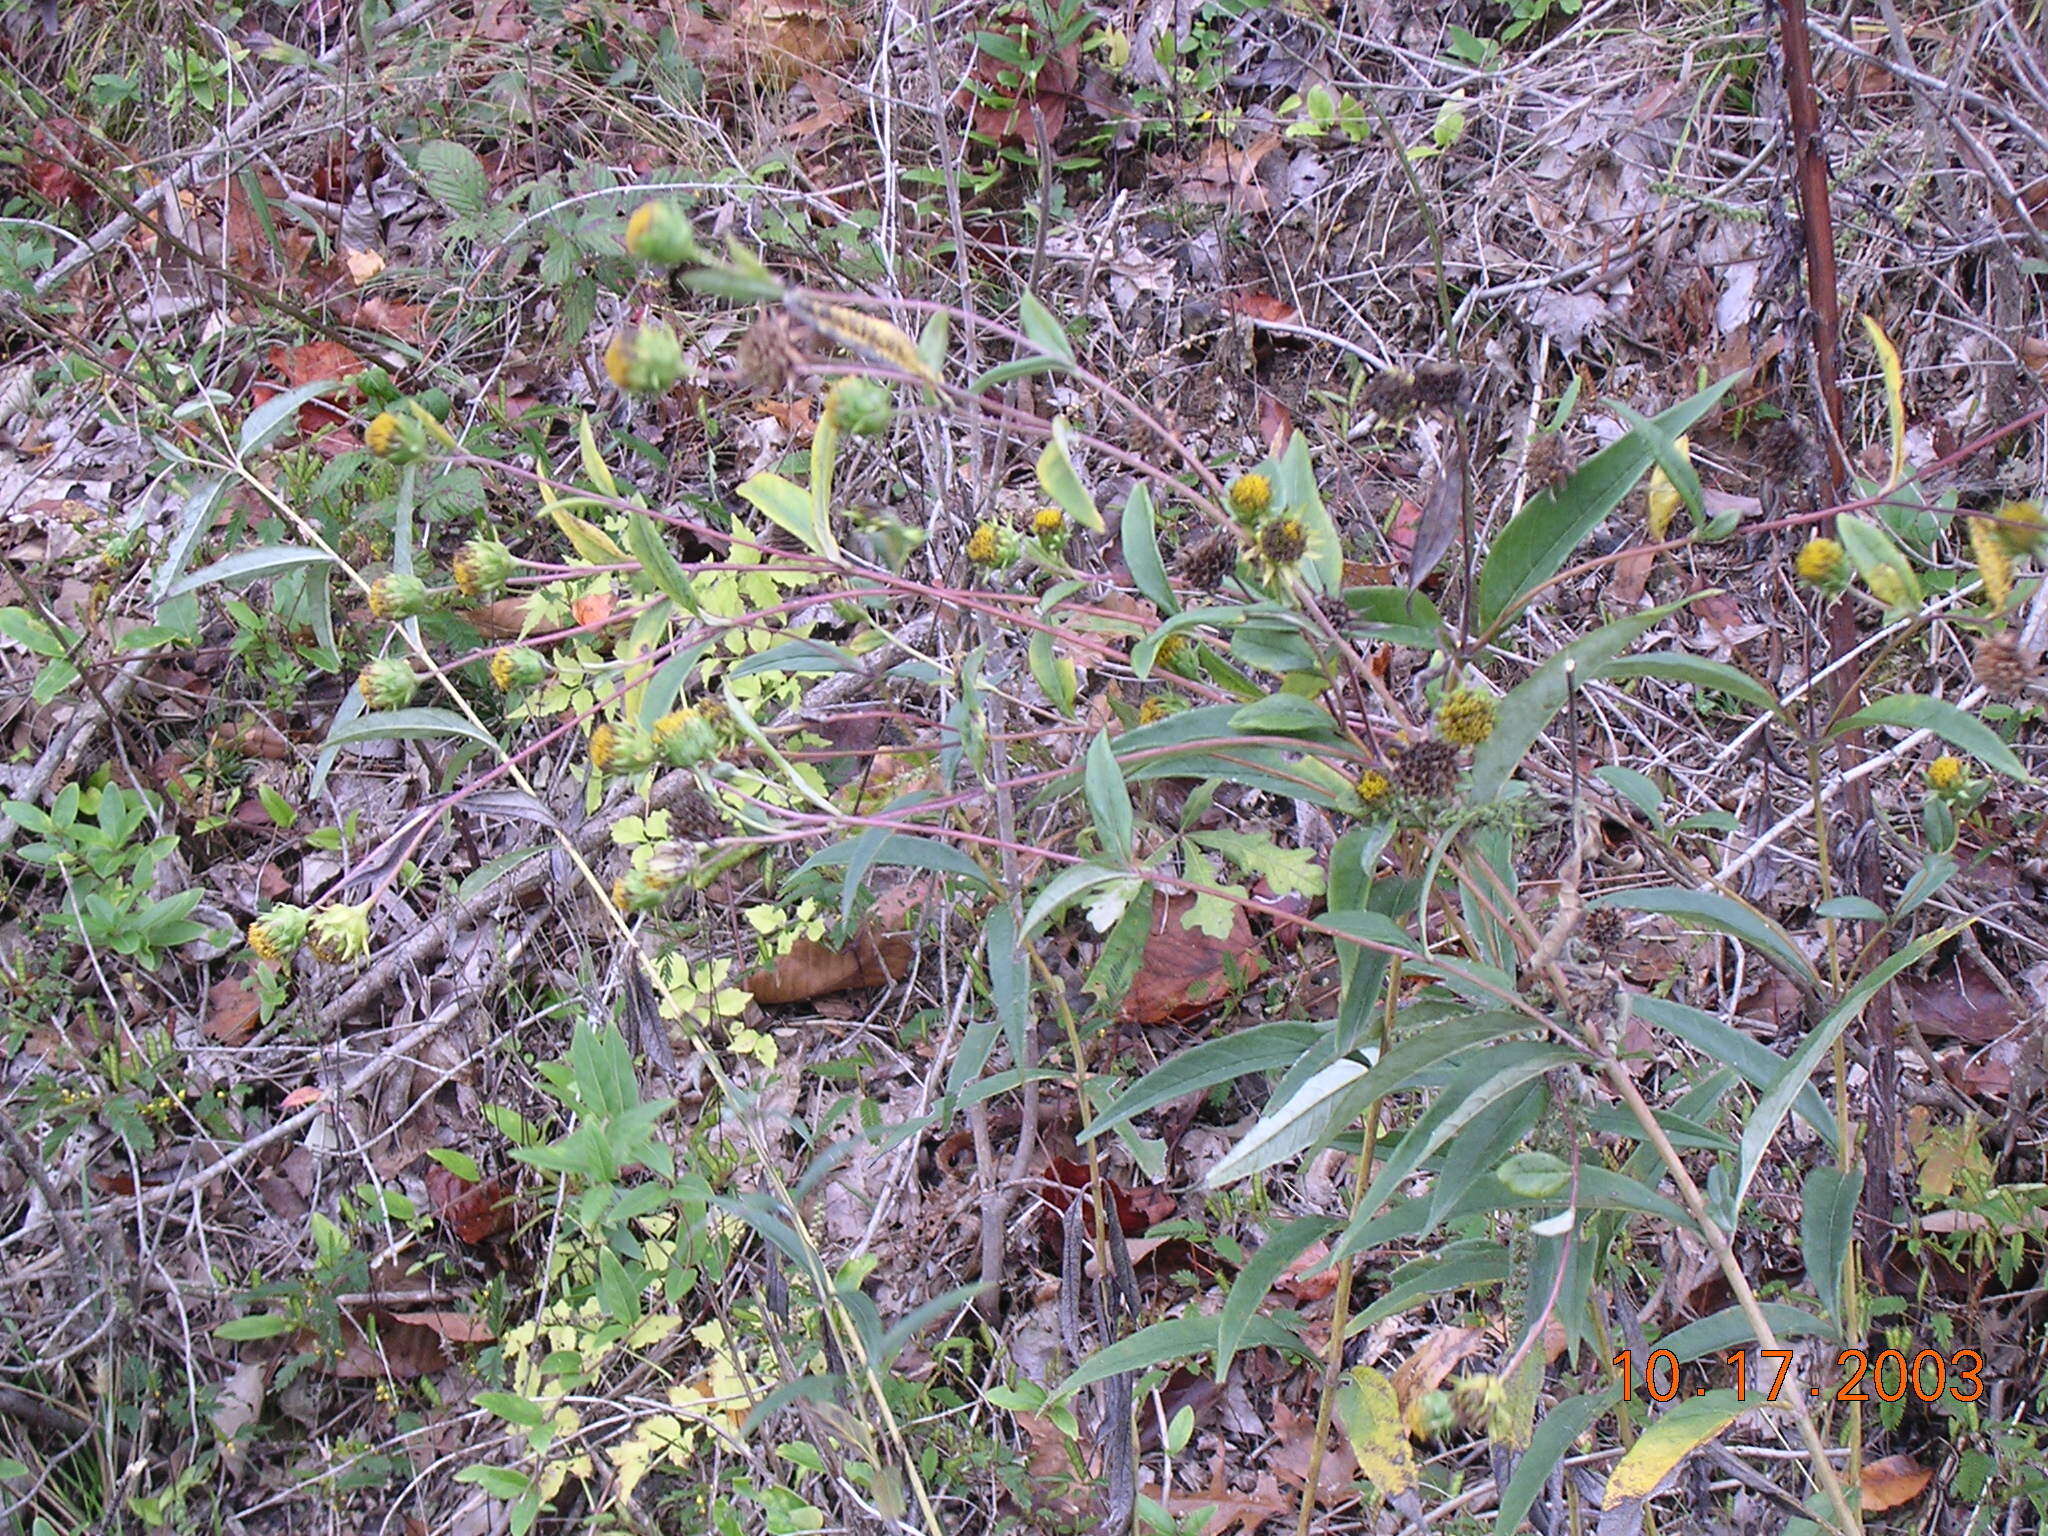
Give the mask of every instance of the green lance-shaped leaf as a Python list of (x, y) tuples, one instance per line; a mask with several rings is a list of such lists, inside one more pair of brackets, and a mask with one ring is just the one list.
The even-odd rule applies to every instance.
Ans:
[(1867, 726), (1878, 725), (1928, 731), (1981, 761), (1996, 771), (2023, 782), (2029, 777), (2022, 762), (2000, 736), (1982, 721), (1948, 701), (1919, 694), (1900, 694), (1880, 699), (1843, 721), (1836, 727), (1835, 734)]
[[(1493, 540), (1479, 578), (1479, 620), (1489, 627), (1513, 609), (1524, 597), (1559, 571), (1582, 540), (1624, 500), (1657, 457), (1642, 432), (1631, 432), (1592, 457), (1558, 488), (1537, 493)], [(1651, 424), (1668, 439), (1675, 439), (1704, 417), (1741, 375), (1730, 376), (1654, 417)]]

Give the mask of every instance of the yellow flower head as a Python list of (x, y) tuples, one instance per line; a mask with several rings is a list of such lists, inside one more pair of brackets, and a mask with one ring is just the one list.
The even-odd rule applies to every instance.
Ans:
[(1168, 701), (1164, 696), (1155, 695), (1146, 699), (1141, 705), (1136, 722), (1141, 726), (1149, 726), (1167, 718), (1171, 711)]
[(2011, 595), (2014, 583), (2014, 560), (2007, 530), (1984, 519), (1973, 518), (1969, 520), (1970, 537), (1983, 588), (1994, 610), (2002, 609)]
[(390, 411), (381, 412), (364, 428), (364, 444), (374, 456), (401, 466), (418, 462), (427, 454), (427, 440), (425, 428), (408, 406), (402, 413)]
[(418, 678), (410, 662), (401, 657), (392, 656), (373, 661), (358, 676), (357, 689), (367, 708), (377, 711), (389, 711), (407, 708), (417, 693)]
[(698, 258), (701, 254), (688, 218), (673, 202), (654, 200), (641, 205), (630, 217), (626, 228), (625, 243), (628, 253), (635, 258), (652, 264), (671, 266)]
[(1298, 518), (1282, 517), (1265, 524), (1260, 530), (1257, 541), (1258, 552), (1262, 559), (1275, 568), (1293, 565), (1301, 560), (1307, 551), (1306, 529)]
[(431, 594), (422, 580), (415, 575), (393, 572), (379, 577), (370, 587), (367, 597), (368, 605), (374, 617), (389, 622), (414, 617), (426, 612), (432, 604)]
[(1360, 800), (1368, 806), (1376, 806), (1391, 794), (1393, 786), (1387, 775), (1376, 769), (1369, 769), (1360, 776), (1355, 787)]
[(1925, 771), (1925, 779), (1929, 788), (1938, 794), (1949, 794), (1962, 787), (1967, 777), (1967, 769), (1959, 758), (1950, 754), (1943, 754), (1928, 765)]
[(467, 542), (458, 553), (452, 565), (452, 574), (456, 587), (464, 597), (475, 600), (492, 597), (509, 581), (516, 569), (516, 563), (508, 548), (497, 539), (479, 538)]
[(1043, 541), (1057, 540), (1066, 530), (1066, 518), (1064, 512), (1056, 506), (1050, 506), (1039, 509), (1033, 516), (1032, 529), (1034, 535)]
[(633, 723), (615, 724), (604, 721), (593, 730), (588, 747), (590, 763), (602, 775), (641, 773), (653, 765), (657, 753), (654, 738), (648, 730)]
[(629, 393), (656, 395), (668, 390), (681, 378), (685, 364), (682, 347), (674, 331), (662, 322), (652, 321), (615, 332), (604, 353), (604, 366), (613, 383)]
[(976, 527), (967, 544), (966, 551), (970, 563), (985, 568), (992, 568), (1008, 564), (1016, 556), (1016, 537), (1009, 529), (991, 521), (982, 523)]
[(1457, 690), (1444, 699), (1435, 712), (1434, 721), (1443, 739), (1459, 747), (1476, 748), (1491, 736), (1495, 723), (1495, 703), (1490, 695), (1478, 689), (1466, 687)]
[(1232, 512), (1242, 520), (1255, 520), (1270, 509), (1273, 499), (1271, 482), (1264, 474), (1248, 473), (1234, 478), (1227, 490), (1227, 500)]
[(529, 647), (504, 647), (493, 654), (489, 669), (493, 683), (502, 693), (537, 686), (547, 675), (547, 662), (539, 651)]
[(250, 924), (247, 930), (247, 940), (250, 948), (261, 960), (277, 963), (287, 960), (299, 949), (305, 938), (311, 917), (310, 912), (295, 906), (281, 905), (273, 908), (260, 919)]
[(1835, 539), (1816, 536), (1801, 549), (1795, 563), (1795, 569), (1799, 578), (1811, 585), (1824, 589), (1836, 586), (1845, 577), (1846, 563), (1843, 548)]
[(310, 922), (309, 945), (316, 958), (327, 964), (338, 964), (360, 958), (368, 952), (370, 939), (368, 906), (331, 903), (314, 913)]

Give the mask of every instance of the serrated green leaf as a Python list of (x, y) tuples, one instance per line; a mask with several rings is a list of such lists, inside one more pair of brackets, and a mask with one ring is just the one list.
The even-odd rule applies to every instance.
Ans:
[(1126, 566), (1140, 592), (1152, 602), (1163, 618), (1179, 611), (1159, 549), (1153, 501), (1149, 490), (1141, 480), (1134, 485), (1126, 501), (1121, 520), (1120, 533)]
[(1027, 288), (1019, 295), (1020, 325), (1025, 335), (1038, 350), (1069, 365), (1075, 364), (1075, 357), (1065, 329), (1058, 320)]
[(1776, 710), (1777, 700), (1767, 687), (1734, 666), (1708, 658), (1677, 652), (1658, 652), (1615, 660), (1603, 668), (1603, 676), (1609, 681), (1647, 677), (1721, 691), (1766, 711)]
[(1670, 917), (1682, 927), (1708, 929), (1739, 940), (1769, 959), (1810, 993), (1819, 990), (1820, 980), (1812, 965), (1783, 928), (1750, 904), (1722, 893), (1677, 887), (1661, 887), (1616, 894), (1593, 903), (1593, 907), (1657, 913)]
[(1107, 731), (1098, 732), (1087, 753), (1083, 778), (1084, 794), (1105, 856), (1128, 866), (1134, 858), (1133, 833), (1134, 829), (1131, 799)]
[(1689, 598), (1610, 622), (1552, 654), (1531, 676), (1508, 693), (1497, 705), (1495, 730), (1473, 754), (1469, 794), (1472, 804), (1495, 800), (1524, 757), (1567, 701), (1573, 676), (1580, 687), (1599, 677), (1622, 650), (1693, 599)]
[(310, 382), (270, 398), (253, 410), (245, 420), (237, 439), (238, 453), (244, 457), (253, 455), (268, 445), (296, 420), (300, 407), (338, 387), (340, 381), (328, 379)]
[(1842, 1170), (1823, 1163), (1810, 1170), (1802, 1188), (1800, 1234), (1809, 1280), (1824, 1313), (1840, 1327), (1846, 1323), (1843, 1305), (1845, 1266), (1855, 1238), (1857, 1211), (1864, 1183), (1863, 1169)]
[(337, 720), (324, 744), (329, 750), (369, 741), (400, 739), (420, 739), (451, 736), (467, 739), (494, 751), (498, 745), (493, 737), (453, 711), (437, 708), (422, 707), (382, 712), (365, 712), (348, 721)]
[(421, 145), (417, 151), (415, 168), (426, 191), (451, 212), (462, 218), (475, 218), (483, 212), (488, 203), (490, 187), (488, 174), (480, 158), (464, 145), (448, 140), (432, 140)]
[(1252, 1074), (1277, 1072), (1295, 1063), (1325, 1032), (1325, 1026), (1312, 1023), (1285, 1021), (1252, 1026), (1194, 1046), (1154, 1068), (1107, 1105), (1102, 1115), (1093, 1120), (1080, 1139), (1084, 1141), (1098, 1137), (1163, 1104)]

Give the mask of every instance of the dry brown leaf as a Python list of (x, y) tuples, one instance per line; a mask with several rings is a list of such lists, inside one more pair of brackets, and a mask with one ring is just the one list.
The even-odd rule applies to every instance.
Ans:
[(1192, 910), (1197, 898), (1190, 892), (1167, 896), (1156, 905), (1153, 925), (1135, 978), (1118, 1014), (1122, 1023), (1149, 1024), (1183, 1020), (1201, 1014), (1264, 972), (1265, 964), (1242, 907), (1233, 909), (1231, 932), (1219, 941), (1200, 929), (1183, 926), (1183, 916)]
[(808, 70), (827, 68), (845, 62), (859, 52), (864, 32), (848, 14), (826, 0), (739, 0), (729, 15), (735, 42), (742, 57), (763, 77), (778, 84), (787, 84)]
[(1640, 601), (1645, 594), (1648, 579), (1655, 562), (1655, 554), (1652, 548), (1639, 547), (1628, 550), (1613, 566), (1613, 577), (1608, 589), (1608, 596), (1617, 604), (1624, 607), (1632, 607)]
[(501, 599), (467, 610), (464, 615), (483, 637), (491, 639), (516, 639), (526, 634), (530, 625), (529, 597), (511, 597)]
[(449, 1343), (471, 1344), (492, 1342), (497, 1335), (486, 1321), (469, 1313), (442, 1309), (392, 1313), (392, 1320), (403, 1325), (427, 1329)]
[(472, 1184), (439, 1163), (429, 1160), (424, 1177), (429, 1200), (436, 1213), (460, 1241), (477, 1245), (513, 1226), (515, 1216), (512, 1185), (503, 1173)]
[(1966, 953), (1926, 975), (1903, 974), (1895, 981), (1907, 1012), (1924, 1034), (1984, 1044), (1997, 1040), (2015, 1027), (2020, 1020), (2013, 1004), (1973, 957)]
[(1879, 1513), (1910, 1503), (1928, 1486), (1932, 1476), (1931, 1470), (1920, 1466), (1910, 1455), (1898, 1454), (1866, 1463), (1861, 1472), (1861, 1507), (1865, 1513)]
[(743, 984), (759, 1004), (771, 1006), (800, 1002), (837, 992), (886, 985), (908, 972), (915, 945), (905, 927), (910, 910), (930, 891), (928, 882), (911, 882), (882, 893), (853, 942), (841, 951), (817, 941), (801, 938), (775, 964), (749, 977)]
[[(1421, 1399), (1438, 1388), (1451, 1370), (1481, 1346), (1484, 1336), (1480, 1329), (1465, 1327), (1446, 1327), (1434, 1330), (1415, 1351), (1393, 1372), (1392, 1383), (1404, 1412), (1410, 1412)], [(1413, 1434), (1414, 1425), (1411, 1412), (1410, 1427)]]
[[(1293, 1512), (1294, 1501), (1283, 1493), (1271, 1472), (1261, 1472), (1249, 1493), (1230, 1488), (1225, 1452), (1219, 1448), (1212, 1463), (1212, 1475), (1208, 1486), (1198, 1491), (1169, 1490), (1160, 1501), (1176, 1516), (1207, 1508), (1210, 1512), (1202, 1536), (1227, 1536), (1234, 1531), (1244, 1536), (1256, 1536), (1266, 1520), (1284, 1517)], [(1154, 1496), (1159, 1497), (1155, 1483)]]
[(259, 998), (242, 977), (228, 976), (215, 983), (208, 993), (208, 1010), (203, 1029), (208, 1037), (223, 1044), (234, 1045), (247, 1039), (257, 1020), (260, 1008)]
[(1265, 133), (1240, 149), (1221, 139), (1212, 142), (1195, 161), (1190, 162), (1176, 184), (1176, 190), (1191, 202), (1212, 206), (1222, 206), (1242, 215), (1268, 211), (1271, 197), (1257, 178), (1260, 162), (1282, 143), (1279, 133)]

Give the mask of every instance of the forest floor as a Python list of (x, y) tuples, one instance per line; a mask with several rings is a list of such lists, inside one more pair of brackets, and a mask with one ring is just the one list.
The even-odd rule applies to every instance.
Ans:
[(2041, 497), (2048, 456), (2048, 49), (2038, 5), (1895, 0), (1844, 8), (1637, 0), (1207, 0), (904, 7), (867, 0), (329, 0), (0, 8), (0, 1532), (1182, 1533), (2036, 1531), (2048, 1520), (2048, 817)]

